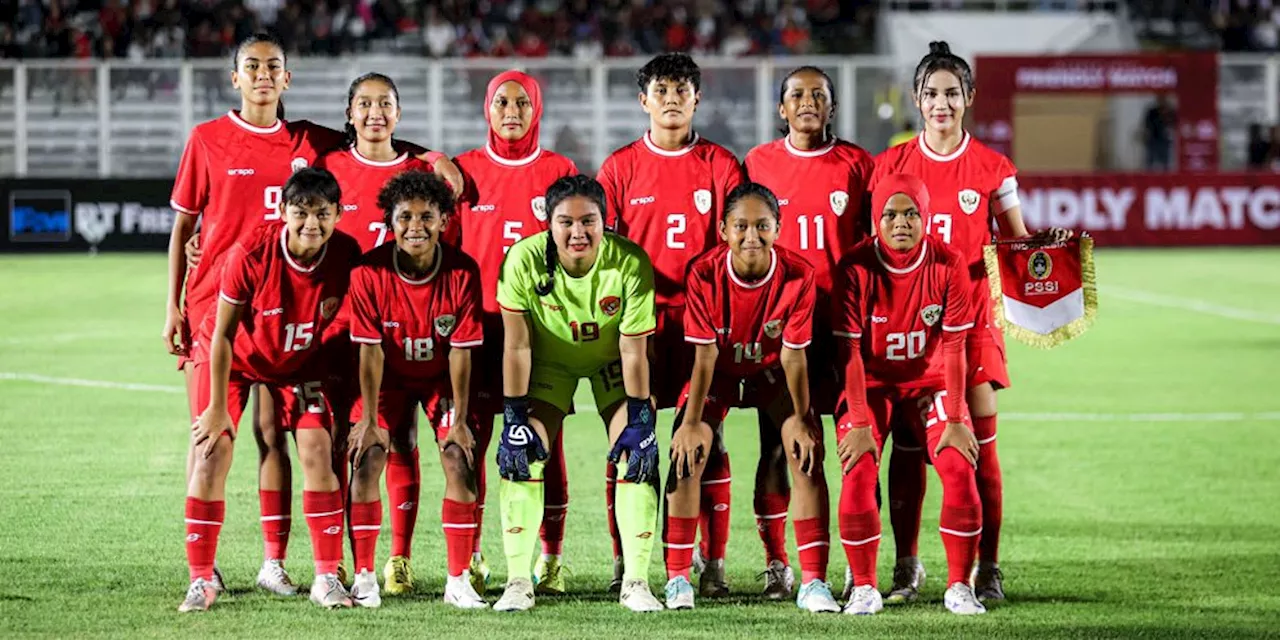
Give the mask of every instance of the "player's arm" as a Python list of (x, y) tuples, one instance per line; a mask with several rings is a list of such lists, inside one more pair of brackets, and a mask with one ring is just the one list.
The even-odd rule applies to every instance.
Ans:
[[(989, 206), (996, 221), (1001, 239), (1021, 239), (1033, 236), (1026, 226), (1021, 210), (1016, 177), (1009, 175), (989, 198)], [(1064, 242), (1073, 235), (1072, 230), (1056, 227), (1049, 227), (1034, 235), (1037, 240), (1048, 242)]]
[(192, 427), (195, 446), (203, 445), (201, 450), (204, 457), (210, 457), (223, 432), (234, 438), (234, 428), (228, 410), (228, 391), (235, 335), (240, 324), (244, 302), (233, 302), (224, 295), (218, 302), (215, 328), (210, 339), (210, 403)]
[(181, 328), (183, 313), (181, 305), (183, 289), (187, 272), (187, 258), (185, 252), (185, 246), (194, 233), (198, 216), (179, 213), (175, 215), (168, 252), (168, 285), (166, 305), (166, 317), (163, 334), (167, 351), (173, 355), (181, 355), (187, 353), (189, 346), (182, 335)]
[(837, 453), (840, 458), (843, 473), (849, 473), (863, 454), (870, 454), (879, 463), (879, 451), (868, 415), (865, 367), (861, 351), (862, 327), (859, 275), (852, 266), (841, 265), (835, 273), (833, 335), (844, 342), (839, 354), (844, 360), (844, 398), (848, 420), (852, 426), (847, 435), (838, 442)]
[(814, 436), (814, 426), (809, 422), (810, 400), (806, 353), (803, 348), (797, 349), (784, 346), (781, 351), (780, 358), (793, 408), (793, 413), (782, 424), (782, 440), (789, 455), (798, 460), (800, 469), (809, 476), (823, 472), (819, 462), (819, 449), (820, 437)]
[(449, 368), (454, 402), (452, 419), (449, 432), (441, 445), (442, 450), (451, 444), (457, 444), (465, 455), (468, 465), (474, 467), (474, 441), (467, 419), (469, 412), (470, 384), (472, 365), (472, 349), (452, 347), (449, 356)]
[(650, 397), (649, 363), (647, 349), (648, 335), (634, 336), (623, 335), (619, 339), (619, 348), (622, 368), (624, 387), (629, 398), (643, 399), (647, 402)]
[(502, 314), (504, 330), (503, 363), (503, 395), (510, 398), (518, 398), (527, 396), (529, 389), (532, 358), (531, 339), (531, 321), (529, 314), (510, 311), (503, 309)]
[(943, 334), (944, 395), (941, 413), (946, 414), (944, 430), (934, 454), (949, 446), (955, 448), (972, 464), (976, 465), (979, 448), (975, 435), (963, 422), (966, 370), (965, 338), (968, 332), (975, 324), (966, 287), (968, 280), (964, 270), (958, 261), (948, 274), (944, 314), (942, 326)]

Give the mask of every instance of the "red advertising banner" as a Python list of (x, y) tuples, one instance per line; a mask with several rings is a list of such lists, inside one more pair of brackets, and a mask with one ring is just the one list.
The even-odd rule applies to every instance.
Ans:
[(1018, 176), (1022, 212), (1028, 228), (1062, 227), (1089, 232), (1099, 246), (1250, 245), (1280, 244), (1280, 175), (1268, 173), (1244, 174), (1182, 174), (1022, 175)]
[(974, 131), (983, 142), (1012, 158), (1014, 128), (1014, 97), (1023, 94), (1169, 94), (1175, 99), (1177, 119), (1177, 169), (1184, 172), (1210, 172), (1218, 170), (1218, 61), (1216, 52), (1190, 52), (1184, 53), (1085, 55), (1036, 57), (977, 56), (975, 63), (979, 94), (974, 103)]

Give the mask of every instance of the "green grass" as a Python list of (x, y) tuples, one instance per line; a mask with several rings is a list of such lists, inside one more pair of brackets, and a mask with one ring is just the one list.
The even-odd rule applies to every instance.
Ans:
[[(757, 446), (753, 417), (735, 413), (727, 427), (736, 473), (728, 574), (736, 595), (724, 601), (700, 600), (697, 610), (638, 618), (622, 610), (605, 592), (611, 569), (603, 506), (603, 437), (593, 418), (575, 418), (568, 427), (571, 508), (565, 549), (572, 597), (545, 600), (528, 616), (458, 611), (439, 603), (445, 569), (438, 503), (443, 488), (436, 460), (424, 455), (426, 483), (414, 559), (422, 596), (386, 599), (383, 610), (321, 611), (305, 601), (273, 599), (250, 588), (261, 556), (252, 445), (242, 441), (229, 485), (227, 522), (218, 556), (232, 591), (207, 615), (181, 616), (174, 611), (186, 588), (182, 519), (185, 412), (180, 377), (160, 344), (165, 264), (161, 255), (0, 257), (0, 598), (0, 626), (9, 636), (192, 636), (407, 637), (411, 636), (554, 637), (818, 636), (859, 633), (869, 636), (1212, 637), (1275, 635), (1280, 615), (1280, 498), (1275, 439), (1280, 420), (1275, 361), (1280, 342), (1280, 250), (1178, 251), (1100, 251), (1101, 306), (1098, 324), (1081, 339), (1051, 352), (1009, 347), (1014, 387), (1001, 393), (1001, 449), (1006, 491), (1002, 559), (1010, 602), (975, 620), (950, 616), (941, 605), (945, 567), (936, 527), (940, 487), (931, 479), (920, 552), (931, 573), (922, 604), (865, 619), (802, 614), (792, 605), (757, 601), (762, 555), (751, 514), (751, 478)], [(4, 377), (14, 373), (162, 386), (151, 390), (74, 387)], [(293, 531), (290, 567), (299, 584), (311, 581), (308, 536), (301, 522)], [(503, 578), (495, 492), (491, 492), (484, 544), (499, 583)], [(1145, 420), (1131, 415), (1220, 413), (1242, 413), (1216, 421)], [(1196, 301), (1257, 318), (1236, 321), (1183, 307)], [(830, 572), (838, 587), (846, 561), (835, 544)], [(887, 525), (880, 579), (889, 579), (892, 547)], [(661, 588), (660, 553), (655, 550), (651, 582)], [(384, 532), (378, 561), (388, 554), (389, 535)], [(1061, 420), (1066, 412), (1088, 414), (1087, 419)], [(662, 413), (662, 431), (669, 430), (670, 412)]]

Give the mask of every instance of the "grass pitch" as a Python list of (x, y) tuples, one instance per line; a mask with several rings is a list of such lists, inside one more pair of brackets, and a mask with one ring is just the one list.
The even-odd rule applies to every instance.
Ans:
[[(945, 563), (936, 531), (940, 486), (931, 478), (920, 550), (930, 574), (923, 603), (865, 619), (803, 614), (791, 604), (758, 601), (763, 556), (751, 513), (751, 486), (757, 447), (753, 416), (735, 412), (727, 426), (736, 476), (728, 570), (734, 596), (724, 600), (699, 599), (697, 610), (635, 617), (606, 593), (611, 567), (603, 504), (604, 437), (594, 417), (576, 417), (567, 427), (571, 504), (565, 550), (572, 596), (542, 600), (526, 615), (457, 611), (441, 603), (445, 549), (439, 527), (440, 473), (429, 444), (424, 445), (424, 491), (414, 555), (421, 595), (386, 599), (382, 610), (321, 611), (301, 597), (285, 601), (252, 589), (260, 554), (253, 442), (242, 438), (228, 488), (228, 511), (218, 558), (232, 590), (205, 615), (176, 614), (187, 583), (182, 540), (183, 472), (187, 434), (182, 381), (160, 341), (165, 270), (161, 255), (0, 257), (0, 596), (0, 627), (9, 635), (60, 637), (102, 636), (495, 637), (897, 636), (908, 637), (1258, 637), (1276, 634), (1280, 613), (1280, 475), (1275, 443), (1280, 420), (1275, 361), (1280, 350), (1280, 250), (1099, 251), (1100, 320), (1089, 334), (1047, 353), (1010, 344), (1012, 388), (1001, 393), (1000, 445), (1006, 495), (1002, 557), (1009, 603), (968, 620), (947, 614), (941, 604)], [(496, 491), (491, 491), (483, 536), (497, 586), (504, 580)], [(293, 528), (289, 566), (300, 586), (311, 582), (309, 539), (300, 517)], [(883, 587), (890, 579), (893, 545), (886, 520), (880, 572)], [(846, 564), (837, 543), (829, 567), (837, 590)], [(650, 581), (658, 592), (664, 583), (659, 550), (655, 550)], [(835, 500), (837, 466), (833, 454), (826, 462)], [(379, 563), (389, 551), (389, 521), (385, 521)], [(670, 431), (670, 411), (660, 414), (660, 432)], [(300, 513), (300, 486), (295, 486), (295, 513)]]

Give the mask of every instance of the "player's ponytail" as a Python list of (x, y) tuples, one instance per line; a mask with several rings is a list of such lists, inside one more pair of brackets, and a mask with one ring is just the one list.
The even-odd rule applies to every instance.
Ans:
[(377, 81), (386, 85), (395, 99), (397, 107), (399, 106), (399, 95), (397, 86), (391, 78), (383, 74), (375, 72), (368, 72), (354, 79), (349, 86), (345, 113), (348, 121), (344, 124), (345, 146), (349, 147), (355, 145), (357, 141), (357, 133), (354, 125), (350, 122), (351, 114), (351, 104), (360, 86), (367, 81)]
[[(584, 197), (597, 206), (602, 223), (607, 217), (607, 209), (603, 187), (599, 182), (588, 176), (580, 174), (558, 179), (547, 188), (545, 199), (545, 210), (553, 226), (556, 210), (562, 202), (573, 197)], [(558, 250), (555, 242), (553, 229), (549, 229), (547, 233), (545, 267), (547, 276), (546, 281), (535, 286), (535, 292), (540, 296), (545, 296), (551, 293), (554, 287), (554, 276), (558, 262)]]
[(929, 46), (929, 53), (922, 58), (915, 70), (913, 86), (913, 94), (918, 101), (921, 92), (929, 77), (934, 73), (940, 71), (947, 71), (953, 73), (960, 81), (962, 90), (966, 97), (970, 96), (973, 92), (975, 87), (971, 67), (964, 59), (952, 53), (947, 42), (943, 41), (932, 41)]

